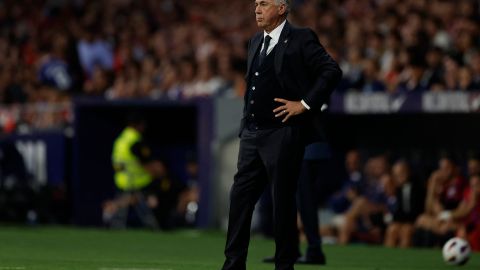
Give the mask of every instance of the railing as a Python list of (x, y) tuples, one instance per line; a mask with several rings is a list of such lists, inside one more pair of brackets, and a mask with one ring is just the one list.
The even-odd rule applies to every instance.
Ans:
[[(351, 92), (343, 93), (335, 92), (331, 99), (330, 110), (332, 113), (347, 114), (384, 114), (407, 113), (476, 113), (480, 112), (480, 92), (470, 92), (449, 91), (445, 92), (435, 92), (413, 93), (401, 94), (393, 95), (385, 93), (361, 93)], [(26, 133), (44, 130), (60, 129), (69, 126), (73, 123), (74, 116), (71, 102), (64, 102), (60, 103), (39, 103), (7, 105), (0, 105), (0, 133)]]
[(399, 94), (395, 95), (384, 93), (369, 93), (371, 94), (350, 92), (344, 94), (340, 93), (336, 93), (332, 96), (331, 105), (331, 111), (335, 113), (348, 114), (381, 114), (404, 113), (476, 113), (480, 112), (480, 92), (470, 92), (449, 91), (445, 92), (431, 92)]

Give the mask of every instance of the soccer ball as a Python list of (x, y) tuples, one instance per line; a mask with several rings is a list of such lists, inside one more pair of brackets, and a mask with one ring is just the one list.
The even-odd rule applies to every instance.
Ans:
[(470, 246), (467, 241), (463, 239), (458, 237), (454, 237), (449, 240), (444, 244), (443, 249), (443, 258), (446, 263), (450, 265), (464, 265), (468, 261), (470, 256), (471, 250)]

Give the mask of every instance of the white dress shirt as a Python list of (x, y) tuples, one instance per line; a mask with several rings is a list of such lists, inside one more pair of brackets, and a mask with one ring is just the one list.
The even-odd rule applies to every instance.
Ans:
[[(267, 35), (269, 35), (271, 38), (268, 49), (267, 50), (267, 55), (270, 53), (278, 42), (280, 38), (281, 33), (285, 25), (286, 21), (285, 19), (282, 23), (269, 33), (268, 34), (265, 30), (264, 33), (264, 40)], [(262, 44), (261, 51), (264, 49), (264, 41)]]

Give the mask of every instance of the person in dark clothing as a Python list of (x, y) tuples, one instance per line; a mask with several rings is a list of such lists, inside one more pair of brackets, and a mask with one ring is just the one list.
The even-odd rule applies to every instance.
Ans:
[(416, 181), (412, 181), (409, 164), (405, 161), (401, 160), (394, 164), (392, 171), (392, 176), (395, 186), (395, 197), (388, 202), (392, 217), (392, 222), (388, 225), (384, 241), (385, 246), (390, 247), (394, 247), (398, 246), (403, 248), (410, 247), (415, 221), (419, 215), (423, 212), (424, 208), (425, 189)]
[(240, 144), (238, 168), (231, 191), (229, 221), (223, 270), (245, 270), (250, 236), (251, 219), (255, 205), (269, 181), (272, 183), (274, 211), (274, 232), (276, 245), (275, 266), (276, 270), (292, 270), (297, 258), (298, 236), (296, 220), (297, 213), (295, 199), (298, 178), (304, 153), (308, 132), (312, 133), (322, 105), (326, 103), (343, 74), (337, 64), (320, 44), (316, 35), (312, 30), (293, 27), (286, 19), (290, 8), (290, 0), (255, 0), (255, 12), (257, 24), (264, 31), (254, 36), (249, 44), (244, 113), (240, 130)]
[(297, 259), (297, 263), (302, 264), (313, 264), (326, 265), (326, 258), (322, 248), (322, 240), (319, 231), (318, 206), (319, 204), (316, 188), (316, 184), (320, 179), (321, 169), (326, 169), (327, 164), (330, 154), (328, 144), (322, 140), (307, 146), (305, 152), (304, 159), (299, 179), (297, 197), (298, 210), (300, 214), (304, 232), (307, 240), (307, 248), (304, 256), (302, 256)]

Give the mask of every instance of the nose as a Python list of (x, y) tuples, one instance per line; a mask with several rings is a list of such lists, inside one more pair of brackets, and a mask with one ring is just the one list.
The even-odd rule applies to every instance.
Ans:
[(255, 8), (255, 12), (256, 14), (260, 14), (261, 12), (260, 6), (258, 4)]

